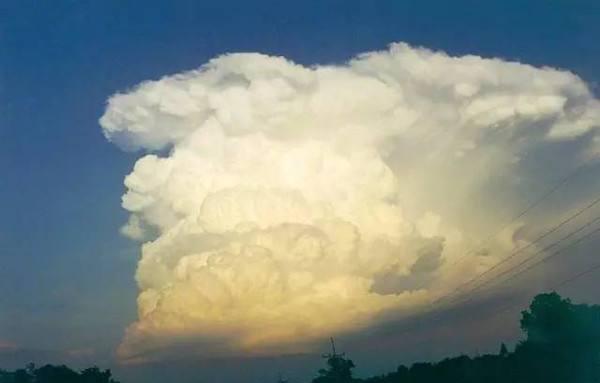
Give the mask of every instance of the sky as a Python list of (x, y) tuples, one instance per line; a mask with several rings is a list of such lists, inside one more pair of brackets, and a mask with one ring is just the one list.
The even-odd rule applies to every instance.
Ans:
[[(5, 1), (0, 6), (0, 292), (0, 363), (13, 367), (29, 360), (109, 365), (133, 382), (171, 377), (177, 368), (210, 381), (244, 381), (268, 377), (271, 366), (301, 378), (317, 367), (329, 333), (337, 336), (365, 373), (390, 370), (399, 362), (495, 348), (500, 341), (518, 339), (516, 312), (498, 315), (498, 307), (546, 287), (594, 263), (593, 244), (569, 251), (569, 257), (528, 276), (519, 289), (501, 289), (478, 305), (468, 303), (416, 326), (397, 316), (419, 308), (429, 295), (398, 296), (398, 289), (431, 282), (431, 291), (443, 293), (497, 258), (477, 257), (459, 277), (442, 269), (472, 245), (450, 245), (457, 232), (476, 244), (583, 163), (586, 168), (509, 231), (511, 242), (494, 241), (488, 250), (499, 257), (593, 199), (600, 189), (594, 151), (600, 59), (600, 7), (592, 1), (444, 1), (170, 2)], [(396, 249), (376, 262), (348, 259), (342, 264), (358, 266), (362, 271), (340, 269), (335, 276), (319, 276), (317, 262), (305, 267), (314, 284), (343, 279), (332, 291), (349, 290), (349, 302), (362, 309), (355, 312), (348, 306), (315, 310), (318, 326), (269, 317), (273, 334), (253, 337), (267, 318), (243, 308), (255, 298), (242, 294), (228, 307), (214, 291), (212, 307), (186, 298), (198, 286), (193, 276), (205, 260), (188, 257), (202, 251), (209, 238), (188, 238), (199, 229), (219, 237), (215, 252), (236, 252), (231, 248), (272, 244), (308, 226), (343, 250), (352, 227), (323, 222), (322, 201), (329, 203), (336, 219), (353, 224), (370, 251), (386, 255), (397, 245), (407, 264), (441, 268), (435, 277), (396, 278)], [(447, 86), (499, 109), (506, 106), (520, 117), (510, 120), (511, 135), (489, 135), (476, 128), (506, 121), (487, 110), (471, 123), (457, 122), (446, 114), (463, 107), (444, 93)], [(247, 271), (249, 280), (220, 281), (228, 289), (257, 286), (259, 275), (273, 276), (266, 265), (231, 265), (237, 277)], [(599, 301), (593, 276), (564, 288), (575, 299)], [(338, 179), (296, 167), (311, 160), (315, 151), (329, 162)], [(296, 248), (300, 260), (308, 260), (320, 237), (309, 230)], [(430, 115), (422, 124), (423, 136), (403, 127), (411, 113)], [(251, 305), (292, 318), (301, 306)], [(444, 121), (462, 140), (442, 147)], [(315, 300), (309, 293), (289, 294), (268, 302)], [(285, 189), (294, 180), (308, 180), (300, 187), (301, 203)], [(375, 279), (385, 299), (356, 286)], [(168, 261), (172, 257), (180, 267), (162, 272), (148, 264)], [(387, 116), (390, 99), (403, 106), (399, 118)], [(166, 248), (140, 250), (140, 243), (161, 239)], [(275, 172), (283, 161), (291, 161), (290, 180)], [(239, 83), (257, 84), (253, 94), (235, 93)], [(168, 290), (182, 273), (190, 276), (179, 290)], [(219, 315), (238, 315), (235, 326), (221, 324)], [(232, 158), (249, 165), (238, 172), (227, 166)], [(163, 166), (169, 167), (180, 178), (159, 177)], [(314, 346), (298, 345), (298, 333), (314, 341)], [(443, 154), (426, 161), (426, 153), (452, 153), (451, 165)], [(238, 155), (224, 160), (213, 146)], [(560, 132), (560, 126), (582, 126), (581, 131)], [(230, 233), (241, 221), (257, 225)], [(559, 112), (576, 105), (561, 125)], [(138, 310), (154, 310), (153, 317), (138, 317)], [(241, 365), (248, 374), (243, 377), (229, 366)], [(475, 313), (483, 317), (475, 326), (467, 320)], [(468, 61), (466, 54), (497, 59)], [(211, 179), (211, 186), (193, 184), (195, 179)], [(338, 203), (341, 194), (353, 196), (346, 205)], [(220, 124), (195, 126), (212, 117)], [(206, 205), (206, 215), (187, 216)], [(384, 233), (394, 245), (379, 246)], [(280, 134), (281, 125), (301, 127)], [(450, 261), (439, 267), (440, 250)], [(260, 146), (273, 157), (257, 157)], [(198, 319), (195, 313), (223, 312)], [(221, 57), (236, 52), (264, 54)], [(200, 169), (203, 162), (212, 163), (215, 170)], [(334, 292), (324, 303), (341, 301)], [(206, 332), (218, 332), (216, 339), (205, 339)], [(139, 201), (147, 197), (158, 203), (146, 205)], [(384, 356), (373, 357), (373, 350), (385, 350)], [(244, 176), (259, 180), (252, 188)], [(486, 84), (488, 74), (501, 80)], [(257, 294), (274, 291), (268, 284)], [(152, 299), (166, 302), (158, 310)], [(300, 265), (279, 261), (293, 270)], [(509, 65), (514, 61), (535, 67)], [(282, 253), (292, 251), (285, 241)], [(278, 104), (281, 96), (290, 104)]]

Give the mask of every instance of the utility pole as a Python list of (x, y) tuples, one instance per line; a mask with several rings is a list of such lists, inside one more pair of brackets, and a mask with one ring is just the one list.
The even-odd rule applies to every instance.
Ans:
[(342, 353), (338, 354), (336, 350), (334, 339), (333, 337), (330, 337), (330, 340), (332, 352), (331, 354), (323, 354), (322, 357), (325, 358), (343, 358), (345, 355), (345, 353)]
[(327, 368), (319, 370), (320, 377), (323, 382), (334, 383), (345, 383), (353, 381), (352, 376), (352, 369), (355, 367), (353, 361), (345, 358), (345, 353), (337, 353), (336, 346), (333, 337), (330, 338), (331, 348), (331, 353), (322, 355), (327, 361)]

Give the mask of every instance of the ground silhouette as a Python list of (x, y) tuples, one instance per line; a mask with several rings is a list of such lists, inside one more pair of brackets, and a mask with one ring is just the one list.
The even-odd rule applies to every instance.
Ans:
[(120, 383), (113, 379), (110, 370), (101, 370), (97, 367), (93, 367), (77, 372), (63, 365), (56, 366), (50, 365), (46, 365), (37, 369), (32, 363), (25, 368), (16, 370), (12, 372), (0, 370), (0, 383)]
[(395, 371), (384, 375), (363, 379), (357, 379), (352, 376), (353, 362), (342, 355), (336, 354), (326, 356), (328, 368), (319, 372), (319, 376), (313, 379), (314, 383), (492, 383), (600, 383), (600, 305), (573, 304), (569, 299), (563, 299), (556, 292), (537, 295), (532, 301), (528, 310), (523, 311), (520, 324), (526, 338), (518, 344), (511, 353), (502, 342), (497, 354), (482, 355), (472, 358), (465, 355), (445, 359), (436, 363), (422, 362), (416, 363), (409, 367), (402, 365)]
[[(337, 353), (334, 346), (331, 353), (323, 356), (327, 365), (318, 372), (312, 383), (600, 383), (600, 305), (574, 304), (555, 292), (536, 295), (527, 310), (521, 313), (520, 325), (525, 335), (523, 340), (511, 351), (502, 343), (497, 354), (490, 354), (473, 357), (463, 355), (436, 362), (418, 362), (409, 367), (401, 365), (394, 371), (384, 375), (361, 379), (353, 376), (354, 362), (342, 353)], [(112, 378), (111, 371), (93, 367), (77, 372), (65, 366), (48, 365), (38, 368), (31, 364), (25, 368), (12, 371), (0, 370), (0, 383), (120, 383)], [(287, 382), (280, 377), (280, 382)]]

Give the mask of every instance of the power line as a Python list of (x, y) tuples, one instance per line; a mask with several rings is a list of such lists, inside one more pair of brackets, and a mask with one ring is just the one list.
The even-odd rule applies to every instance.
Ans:
[(597, 228), (576, 240), (570, 244), (561, 249), (560, 249), (553, 253), (549, 256), (543, 258), (539, 261), (533, 264), (504, 280), (503, 283), (510, 281), (530, 270), (548, 261), (561, 255), (564, 255), (563, 251), (573, 246), (577, 245), (593, 236), (594, 235), (600, 232), (600, 228)]
[[(497, 281), (501, 277), (507, 274), (528, 262), (536, 256), (547, 251), (572, 237), (600, 220), (600, 216), (588, 221), (563, 237), (535, 253), (522, 262), (510, 268), (470, 290), (465, 294), (471, 294), (470, 296), (465, 296), (466, 299), (460, 300), (460, 296), (456, 299), (450, 302), (451, 303), (459, 302), (463, 304), (470, 302), (476, 297), (472, 294), (483, 287)], [(544, 263), (553, 258), (557, 257), (567, 249), (572, 247), (584, 241), (600, 231), (599, 227), (565, 246), (559, 249), (541, 260), (510, 276), (501, 282), (504, 283), (515, 278), (520, 275)], [(432, 302), (427, 309), (421, 314), (425, 314), (431, 311), (435, 302)], [(438, 301), (442, 300), (448, 297), (449, 295), (437, 300)]]
[[(586, 269), (585, 269), (580, 272), (568, 277), (557, 283), (547, 287), (545, 290), (554, 290), (572, 283), (581, 278), (596, 271), (600, 271), (600, 263), (598, 263)], [(512, 303), (496, 311), (495, 315), (497, 316), (514, 308), (522, 305), (524, 303), (521, 301)], [(429, 321), (438, 321), (441, 317), (442, 312), (429, 319)], [(433, 340), (431, 331), (429, 334), (429, 340), (432, 341)], [(410, 327), (409, 329), (405, 329), (402, 333), (410, 332)], [(599, 229), (594, 232), (600, 231)]]
[[(478, 280), (482, 277), (488, 274), (512, 259), (521, 253), (555, 232), (562, 227), (571, 222), (582, 214), (596, 205), (600, 202), (600, 196), (574, 213), (538, 237), (533, 241), (522, 247), (516, 250), (507, 257), (503, 259), (491, 267), (455, 288), (451, 293), (435, 300), (433, 303), (437, 303), (459, 292), (464, 287), (469, 285)], [(538, 251), (534, 256), (539, 253)]]
[(458, 263), (461, 260), (474, 253), (483, 247), (500, 233), (532, 210), (566, 184), (570, 180), (579, 174), (582, 169), (587, 165), (584, 163), (579, 166), (573, 171), (569, 173), (558, 181), (558, 182), (545, 193), (530, 203), (507, 223), (500, 227), (500, 229), (491, 233), (481, 242), (453, 263), (453, 265)]
[[(595, 223), (600, 221), (600, 215), (586, 222), (564, 236), (545, 247), (534, 253), (532, 255), (516, 265), (491, 278), (476, 286), (463, 295), (472, 294), (483, 287), (496, 281), (501, 277), (517, 269), (533, 259), (538, 255), (546, 252), (554, 248), (589, 227)], [(511, 280), (529, 270), (557, 256), (567, 249), (580, 243), (600, 231), (600, 227), (574, 241), (562, 248), (556, 251), (547, 257), (512, 276), (503, 281), (504, 282)], [(548, 232), (554, 232), (560, 226), (569, 222), (599, 202), (600, 198), (598, 198), (566, 219), (562, 221), (553, 228), (538, 238), (546, 237)], [(422, 315), (431, 312), (435, 304), (452, 296), (454, 292), (443, 296), (428, 304), (426, 309), (420, 314)], [(464, 300), (460, 301), (460, 296), (450, 302), (451, 303), (460, 302), (464, 304), (473, 300), (474, 296), (466, 296)], [(488, 270), (479, 275), (489, 271)]]
[[(600, 232), (600, 228), (597, 228), (562, 248), (554, 252), (550, 255), (512, 275), (500, 282), (505, 283), (546, 262), (561, 255), (565, 250), (578, 244), (588, 239), (592, 236)], [(479, 290), (481, 287), (497, 281), (499, 277), (508, 274), (505, 272), (479, 285), (470, 291), (471, 294)], [(568, 237), (583, 229), (593, 222), (598, 221), (600, 217), (599, 217), (594, 220), (589, 222), (568, 235)], [(526, 262), (521, 262), (520, 264), (508, 270), (508, 272), (512, 271), (524, 264)], [(473, 296), (470, 297), (461, 303), (466, 303), (472, 300)], [(555, 245), (567, 238), (565, 237), (552, 244)], [(537, 253), (543, 252), (546, 248)]]
[[(540, 265), (562, 254), (567, 249), (577, 245), (588, 239), (594, 235), (600, 232), (600, 228), (596, 228), (574, 241), (537, 262), (504, 280), (503, 283), (507, 282)], [(548, 287), (547, 289), (551, 289), (553, 290), (571, 283), (593, 272), (600, 270), (600, 262), (555, 284)], [(599, 221), (600, 217), (596, 217), (596, 218), (587, 222), (586, 223), (559, 240), (555, 241), (551, 246), (555, 246), (570, 237), (588, 227), (593, 223)], [(496, 311), (495, 315), (498, 315), (522, 304), (522, 302), (516, 302), (518, 303), (513, 303), (501, 309)], [(431, 321), (437, 321), (442, 318), (444, 312), (440, 311), (428, 320)], [(468, 299), (462, 302), (464, 304), (470, 302), (474, 297), (472, 294)], [(430, 309), (423, 313), (421, 315), (431, 311), (431, 304)]]
[[(456, 260), (453, 265), (480, 249), (495, 237), (501, 232), (534, 209), (581, 172), (581, 171), (587, 164), (584, 163), (562, 178), (552, 187), (545, 193), (535, 200), (530, 203), (521, 211), (507, 223), (503, 225), (500, 229), (492, 233), (476, 246), (462, 256), (460, 260)], [(523, 251), (532, 246), (575, 219), (588, 210), (600, 202), (600, 196), (589, 204), (542, 234), (532, 242), (522, 248), (518, 249), (508, 257), (469, 281), (461, 285), (451, 293), (441, 297), (430, 303), (427, 308), (422, 314), (426, 314), (432, 310), (435, 303), (445, 299), (459, 291), (463, 287), (477, 280), (483, 276)], [(562, 251), (583, 241), (600, 230), (597, 229), (554, 253), (550, 256), (535, 264), (507, 280), (509, 280), (554, 257)], [(600, 217), (598, 217), (592, 221), (587, 223), (581, 227), (542, 250), (546, 251), (562, 242), (591, 224), (591, 222), (596, 222)], [(590, 270), (580, 276), (585, 275), (593, 270)], [(526, 261), (531, 260), (538, 252)], [(599, 264), (595, 269), (600, 268)], [(574, 279), (581, 277), (577, 276)]]
[(600, 270), (600, 263), (594, 266), (583, 271), (567, 279), (552, 287), (550, 288), (555, 289), (561, 287), (570, 283), (582, 277), (595, 271)]
[[(556, 284), (550, 286), (545, 289), (549, 289), (554, 290), (561, 287), (565, 286), (589, 274), (600, 270), (600, 262), (591, 267), (582, 271), (563, 280)], [(522, 303), (514, 303), (508, 306), (497, 312), (497, 315), (507, 311), (515, 307), (520, 305)]]
[[(557, 225), (543, 234), (527, 245), (517, 250), (488, 269), (477, 275), (466, 282), (460, 285), (450, 293), (437, 299), (431, 303), (438, 303), (455, 295), (466, 286), (470, 285), (509, 261), (525, 250), (531, 247), (549, 235), (576, 218), (595, 205), (600, 202), (600, 198), (598, 198), (566, 219), (562, 221)], [(582, 231), (600, 220), (600, 215), (592, 220), (588, 221), (576, 229), (560, 239), (534, 253), (515, 266), (506, 270), (477, 286), (469, 292), (478, 290), (482, 286), (499, 277), (506, 274), (524, 264), (539, 255), (555, 247), (561, 243)]]
[[(587, 275), (600, 270), (600, 262), (590, 267), (581, 271), (545, 288), (545, 290), (554, 290), (567, 285), (574, 282), (579, 279)], [(496, 311), (495, 314), (496, 316), (508, 311), (523, 304), (523, 301), (512, 303)], [(579, 239), (577, 243), (582, 241), (592, 235), (600, 231), (600, 228)], [(429, 319), (435, 321), (441, 319), (441, 312), (436, 316)], [(574, 243), (566, 247), (577, 244)]]

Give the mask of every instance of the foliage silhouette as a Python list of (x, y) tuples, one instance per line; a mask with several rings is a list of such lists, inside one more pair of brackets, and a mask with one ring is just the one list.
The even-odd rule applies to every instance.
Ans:
[(337, 354), (334, 347), (333, 349), (333, 353), (322, 356), (327, 360), (327, 368), (318, 370), (319, 376), (313, 380), (313, 383), (339, 383), (354, 382), (355, 380), (352, 375), (352, 370), (355, 366), (352, 360), (345, 358), (345, 354)]
[[(526, 337), (510, 352), (503, 342), (498, 353), (478, 356), (473, 358), (463, 355), (434, 363), (424, 362), (416, 363), (409, 367), (401, 365), (393, 372), (384, 375), (363, 379), (353, 377), (354, 362), (342, 353), (337, 353), (332, 340), (332, 353), (323, 356), (326, 360), (326, 367), (318, 371), (318, 375), (311, 383), (483, 383), (600, 383), (600, 305), (575, 304), (553, 292), (537, 295), (526, 310), (521, 313), (520, 325)], [(38, 368), (32, 364), (12, 372), (0, 369), (0, 383), (120, 383), (112, 378), (111, 371), (93, 367), (77, 372), (65, 366), (48, 365)]]
[(527, 338), (517, 344), (513, 352), (509, 352), (505, 344), (501, 344), (499, 353), (479, 356), (473, 358), (464, 355), (452, 358), (448, 358), (436, 363), (416, 363), (409, 367), (400, 365), (395, 372), (365, 379), (356, 379), (349, 375), (334, 381), (330, 377), (337, 360), (328, 358), (329, 369), (320, 371), (320, 375), (312, 383), (339, 382), (388, 383), (439, 383), (443, 382), (466, 383), (600, 383), (600, 305), (573, 304), (569, 299), (563, 299), (556, 292), (537, 295), (531, 303), (528, 310), (523, 311), (520, 325)]
[(34, 364), (29, 364), (26, 369), (21, 369), (11, 372), (0, 370), (0, 383), (120, 383), (112, 378), (111, 370), (103, 371), (96, 367), (92, 367), (79, 372), (77, 372), (63, 365), (58, 366), (46, 365), (40, 368), (35, 368)]

